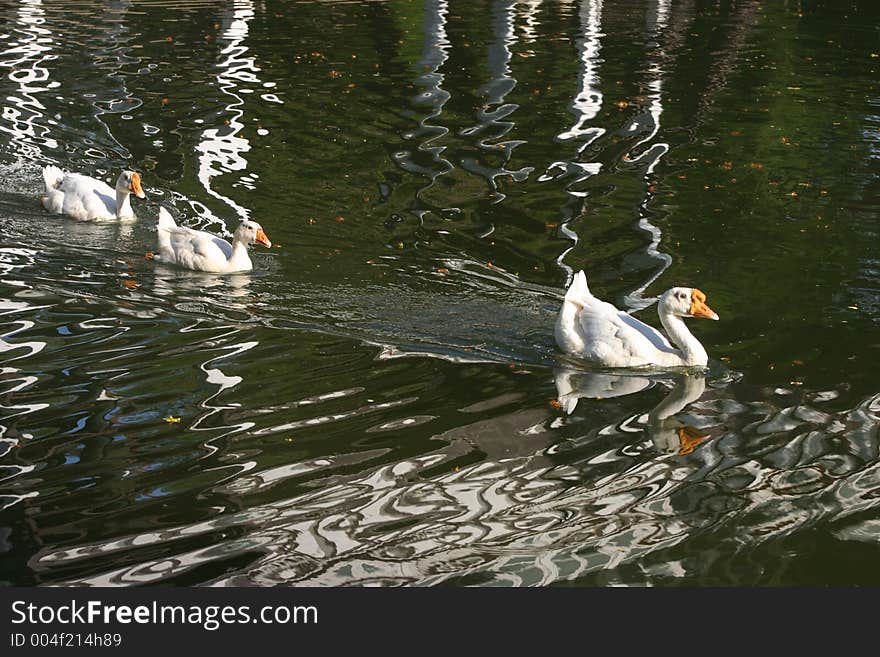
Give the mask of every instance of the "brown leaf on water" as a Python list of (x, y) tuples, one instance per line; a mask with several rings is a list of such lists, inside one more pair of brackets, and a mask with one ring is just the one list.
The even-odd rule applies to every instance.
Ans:
[(556, 410), (561, 410), (562, 408), (562, 403), (557, 399), (553, 399), (548, 402), (550, 406)]
[(550, 230), (558, 227), (558, 223), (548, 222), (544, 224), (546, 229)]
[(734, 130), (729, 133), (731, 137), (738, 137), (742, 136), (743, 133), (741, 131), (737, 130)]
[(162, 98), (161, 103), (163, 106), (168, 104), (169, 103), (169, 99), (166, 97), (164, 98)]
[(756, 162), (751, 162), (748, 166), (752, 169), (761, 169), (763, 168), (763, 164)]
[(330, 69), (329, 73), (329, 77), (334, 79), (343, 76), (341, 75), (343, 74), (338, 71)]
[(798, 197), (798, 193), (795, 191), (793, 191), (788, 194), (788, 195), (794, 198)]
[(169, 43), (174, 41), (174, 38), (171, 36), (167, 36), (165, 39), (166, 42), (170, 42)]
[(438, 274), (439, 273), (443, 275), (446, 275), (450, 273), (450, 272), (449, 268), (441, 267), (436, 270)]
[(722, 169), (728, 171), (732, 169), (733, 165), (731, 161), (725, 161), (721, 166)]
[(308, 218), (308, 220), (307, 220), (310, 225), (313, 225), (317, 223), (316, 219), (314, 218)]
[(137, 282), (133, 280), (127, 279), (128, 280), (123, 280), (123, 285), (128, 289), (135, 289), (139, 287), (140, 287), (140, 283)]
[(336, 222), (340, 223), (345, 222), (345, 218), (342, 216), (336, 216), (335, 219)]
[(786, 136), (782, 136), (780, 140), (782, 144), (786, 145), (790, 145), (790, 138)]
[(620, 110), (625, 109), (629, 105), (628, 101), (624, 100), (622, 100), (615, 103), (614, 103)]

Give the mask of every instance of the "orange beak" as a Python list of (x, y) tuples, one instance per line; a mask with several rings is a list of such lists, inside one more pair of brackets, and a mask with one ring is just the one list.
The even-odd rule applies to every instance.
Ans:
[(270, 241), (262, 228), (259, 228), (256, 234), (255, 242), (261, 244), (267, 248), (271, 248), (271, 241)]
[(135, 172), (132, 175), (130, 189), (138, 198), (145, 198), (145, 194), (142, 188), (141, 183), (141, 179), (139, 174)]
[(692, 291), (692, 301), (690, 309), (690, 315), (694, 317), (700, 317), (715, 320), (719, 319), (718, 315), (705, 303), (706, 295), (701, 291), (695, 288)]

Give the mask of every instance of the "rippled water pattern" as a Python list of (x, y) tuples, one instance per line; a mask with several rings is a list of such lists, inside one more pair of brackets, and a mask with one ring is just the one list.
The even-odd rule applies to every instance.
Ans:
[[(0, 6), (0, 582), (19, 585), (784, 585), (877, 584), (880, 531), (880, 296), (877, 219), (880, 208), (880, 13), (871, 3), (549, 0), (330, 2), (119, 0), (105, 3), (23, 0)], [(656, 324), (655, 296), (674, 284), (699, 285), (722, 321), (692, 323), (712, 358), (708, 375), (596, 372), (558, 355), (551, 330), (562, 292), (578, 269), (586, 269), (594, 293)], [(149, 262), (160, 202), (182, 223), (230, 236), (240, 218), (260, 220), (276, 248), (253, 248), (254, 272), (221, 277), (181, 271)], [(40, 167), (49, 163), (112, 181), (123, 167), (141, 171), (149, 200), (133, 202), (139, 222), (123, 225), (80, 223), (42, 212)]]

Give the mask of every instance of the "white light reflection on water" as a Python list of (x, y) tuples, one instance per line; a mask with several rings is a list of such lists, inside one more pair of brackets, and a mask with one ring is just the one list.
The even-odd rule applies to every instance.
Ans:
[[(26, 301), (0, 297), (0, 317), (8, 323), (0, 327), (0, 383), (3, 389), (0, 393), (5, 401), (15, 393), (26, 392), (39, 384), (39, 376), (27, 374), (17, 367), (12, 366), (8, 363), (28, 358), (43, 351), (47, 345), (45, 341), (35, 340), (22, 341), (14, 339), (17, 334), (26, 332), (35, 326), (35, 322), (27, 319), (16, 319), (18, 315), (35, 311), (46, 307), (33, 305)], [(32, 438), (31, 434), (23, 432), (17, 427), (23, 416), (49, 408), (49, 402), (19, 401), (15, 403), (0, 403), (0, 458), (10, 455), (24, 442)], [(34, 265), (36, 252), (30, 249), (18, 248), (1, 248), (0, 253), (0, 275), (5, 277)], [(23, 465), (3, 462), (0, 466), (0, 482), (35, 470), (34, 464)], [(25, 499), (36, 497), (39, 493), (35, 490), (20, 494), (9, 492), (11, 487), (7, 485), (5, 494), (0, 495), (0, 508), (7, 508)], [(32, 290), (31, 286), (19, 282), (15, 286), (17, 294)], [(6, 284), (13, 283), (4, 278), (2, 282)]]
[[(484, 178), (489, 183), (490, 197), (494, 203), (499, 203), (507, 197), (499, 189), (497, 181), (498, 177), (509, 177), (518, 182), (524, 181), (535, 167), (527, 166), (515, 171), (508, 170), (506, 166), (516, 148), (525, 142), (521, 140), (500, 141), (515, 125), (514, 121), (505, 120), (519, 108), (518, 104), (505, 102), (505, 97), (517, 86), (517, 80), (511, 76), (510, 62), (512, 55), (512, 47), (517, 41), (515, 34), (515, 12), (516, 2), (512, 0), (498, 0), (493, 6), (492, 26), (495, 39), (486, 53), (490, 80), (479, 89), (479, 95), (487, 98), (478, 115), (478, 125), (461, 130), (461, 135), (484, 134), (478, 143), (481, 150), (488, 152), (503, 151), (503, 164), (499, 167), (489, 167), (472, 158), (466, 158), (462, 163), (463, 168)], [(481, 231), (480, 237), (488, 237), (495, 229), (491, 225)]]
[(420, 190), (420, 195), (431, 188), (440, 176), (454, 169), (454, 165), (442, 156), (446, 147), (431, 144), (446, 135), (449, 131), (445, 126), (430, 123), (442, 114), (443, 107), (452, 95), (443, 88), (444, 75), (439, 71), (447, 60), (450, 44), (446, 31), (448, 8), (447, 0), (426, 0), (424, 29), (425, 39), (422, 55), (415, 69), (422, 72), (415, 81), (415, 86), (420, 90), (413, 100), (417, 104), (430, 106), (429, 114), (420, 120), (418, 129), (403, 134), (404, 139), (422, 138), (417, 148), (419, 153), (427, 153), (439, 167), (432, 169), (415, 162), (411, 151), (401, 150), (394, 154), (395, 161), (407, 171), (424, 175), (430, 179), (430, 183)]
[[(220, 70), (216, 77), (219, 89), (233, 100), (224, 107), (228, 117), (228, 124), (222, 127), (205, 129), (196, 147), (198, 155), (198, 178), (207, 193), (232, 208), (242, 221), (249, 218), (250, 210), (219, 191), (212, 183), (213, 179), (225, 173), (244, 172), (249, 167), (245, 154), (251, 150), (251, 142), (240, 134), (244, 128), (244, 96), (264, 86), (258, 74), (261, 70), (245, 42), (249, 35), (249, 24), (255, 16), (254, 3), (249, 0), (235, 0), (232, 8), (222, 19), (223, 28), (220, 39), (226, 45), (220, 53), (224, 57), (217, 65)], [(190, 200), (190, 204), (199, 215), (216, 223), (225, 230), (225, 225), (202, 203)], [(282, 103), (275, 94), (262, 94), (262, 99), (268, 102)], [(246, 179), (240, 178), (248, 187), (252, 187), (250, 180), (256, 176), (252, 174)]]
[[(604, 134), (606, 129), (598, 126), (587, 126), (598, 114), (602, 106), (603, 98), (597, 69), (600, 61), (601, 40), (602, 0), (582, 0), (580, 10), (581, 32), (578, 42), (579, 59), (579, 91), (572, 102), (571, 109), (576, 118), (573, 126), (556, 136), (561, 141), (578, 140), (577, 155), (586, 151), (587, 147)], [(569, 285), (574, 275), (574, 270), (565, 261), (566, 256), (578, 245), (579, 236), (571, 225), (572, 219), (580, 215), (578, 199), (584, 197), (586, 193), (571, 189), (573, 185), (599, 173), (602, 168), (601, 162), (558, 161), (552, 163), (538, 181), (548, 181), (567, 175), (574, 175), (574, 180), (566, 186), (566, 193), (570, 195), (569, 216), (560, 222), (559, 233), (571, 243), (556, 257), (556, 263), (566, 274), (565, 286)]]
[(6, 42), (0, 48), (0, 67), (10, 70), (7, 76), (18, 87), (16, 95), (9, 94), (3, 100), (0, 130), (11, 137), (10, 145), (18, 157), (28, 160), (40, 160), (43, 156), (42, 148), (58, 149), (58, 142), (50, 136), (51, 130), (45, 117), (46, 107), (39, 101), (39, 94), (60, 85), (51, 81), (47, 63), (55, 58), (52, 54), (53, 39), (51, 31), (45, 27), (45, 10), (41, 0), (22, 0), (17, 11), (17, 37)]
[[(651, 215), (649, 208), (654, 195), (650, 183), (654, 169), (669, 149), (669, 143), (659, 142), (638, 152), (642, 146), (649, 143), (658, 134), (661, 125), (663, 86), (663, 63), (666, 58), (664, 50), (658, 43), (662, 38), (662, 32), (667, 22), (670, 0), (653, 0), (653, 11), (648, 11), (646, 28), (649, 46), (655, 51), (648, 56), (649, 67), (648, 72), (648, 109), (633, 120), (628, 129), (629, 133), (636, 133), (648, 126), (648, 134), (635, 143), (622, 158), (624, 162), (646, 164), (643, 176), (645, 189), (639, 208), (638, 227), (649, 235), (651, 240), (642, 254), (636, 254), (635, 259), (641, 260), (646, 254), (654, 272), (634, 290), (624, 296), (625, 303), (631, 310), (640, 310), (656, 302), (656, 297), (644, 298), (643, 292), (671, 266), (673, 257), (658, 250), (663, 235), (658, 226), (650, 221)], [(642, 267), (638, 261), (633, 265)]]
[[(677, 378), (671, 391), (654, 409), (590, 431), (575, 444), (555, 444), (549, 428), (553, 415), (546, 410), (519, 409), (488, 421), (476, 421), (435, 436), (449, 445), (443, 452), (415, 457), (351, 477), (335, 478), (319, 488), (213, 520), (163, 529), (161, 539), (168, 541), (220, 529), (243, 528), (244, 536), (66, 582), (90, 585), (160, 582), (208, 562), (251, 553), (251, 564), (212, 581), (212, 585), (438, 584), (470, 577), (483, 584), (541, 586), (595, 574), (627, 564), (651, 563), (640, 576), (646, 581), (671, 574), (653, 555), (703, 532), (717, 541), (717, 558), (729, 559), (739, 551), (819, 522), (842, 522), (841, 535), (864, 541), (860, 513), (873, 508), (880, 475), (876, 461), (880, 395), (868, 399), (849, 412), (823, 413), (805, 402), (792, 408), (771, 399), (735, 404), (721, 388), (710, 388), (699, 400), (704, 378)], [(244, 499), (306, 472), (316, 475), (333, 464), (331, 458), (261, 471), (217, 488)], [(157, 535), (151, 532), (78, 547), (40, 552), (31, 562), (37, 570), (63, 566), (73, 560), (156, 542)], [(785, 429), (765, 434), (777, 437), (759, 452), (739, 453), (756, 435), (756, 427), (784, 420)], [(474, 447), (489, 455), (484, 460), (440, 474), (426, 474)], [(818, 428), (851, 443), (858, 456), (844, 462), (828, 440), (813, 440)], [(581, 462), (556, 463), (563, 450), (582, 449), (594, 445)], [(585, 378), (582, 397), (608, 386)], [(511, 435), (523, 444), (521, 452), (505, 455), (498, 449), (511, 446)], [(695, 575), (689, 562), (675, 562), (676, 576)], [(836, 426), (862, 426), (856, 437)], [(823, 404), (821, 393), (809, 397), (816, 404)]]

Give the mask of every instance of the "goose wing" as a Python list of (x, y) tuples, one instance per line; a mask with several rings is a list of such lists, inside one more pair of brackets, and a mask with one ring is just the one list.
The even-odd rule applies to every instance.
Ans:
[(177, 226), (166, 228), (159, 228), (168, 232), (168, 247), (172, 254), (171, 260), (187, 268), (204, 271), (221, 271), (227, 266), (233, 250), (231, 245), (223, 239), (209, 233), (192, 229), (187, 227)]
[(79, 219), (115, 217), (116, 209), (116, 203), (115, 190), (104, 182), (81, 174), (67, 173), (63, 177), (57, 187), (63, 194), (63, 212)]
[(578, 326), (584, 342), (584, 357), (613, 367), (628, 366), (635, 366), (657, 362), (657, 352), (677, 353), (677, 351), (659, 331), (612, 305), (593, 297), (584, 304), (577, 317)]

